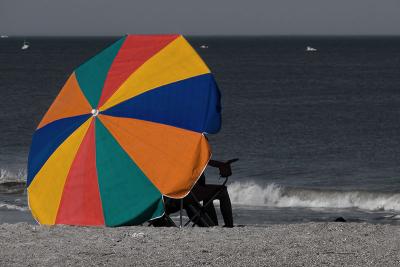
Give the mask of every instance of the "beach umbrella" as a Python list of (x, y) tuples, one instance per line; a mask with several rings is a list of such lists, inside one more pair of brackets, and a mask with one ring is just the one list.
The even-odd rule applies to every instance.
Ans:
[(211, 156), (211, 151), (204, 133), (215, 133), (219, 131), (221, 122), (220, 111), (220, 93), (210, 70), (182, 35), (128, 35), (120, 39), (80, 66), (71, 74), (34, 133), (28, 161), (27, 191), (29, 205), (34, 218), (41, 224), (98, 225), (115, 226), (139, 224), (164, 214), (163, 197), (182, 198), (187, 195), (205, 168)]

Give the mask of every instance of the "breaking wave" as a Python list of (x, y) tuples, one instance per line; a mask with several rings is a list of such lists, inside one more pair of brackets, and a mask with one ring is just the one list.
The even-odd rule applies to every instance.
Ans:
[(1, 203), (0, 201), (0, 209), (4, 208), (10, 210), (27, 211), (28, 209), (28, 207), (22, 207), (20, 206), (7, 203)]
[(0, 185), (1, 183), (12, 182), (24, 182), (26, 181), (27, 173), (25, 169), (22, 169), (15, 173), (16, 172), (12, 172), (6, 169), (1, 168), (0, 171)]
[(9, 194), (23, 193), (25, 191), (26, 181), (26, 172), (25, 170), (21, 170), (16, 173), (14, 173), (4, 169), (0, 169), (0, 193)]
[(231, 198), (232, 203), (237, 204), (255, 206), (286, 207), (330, 208), (355, 208), (372, 211), (384, 210), (385, 211), (400, 211), (400, 194), (390, 193), (385, 193), (362, 191), (345, 191), (290, 188), (278, 185), (273, 183), (265, 186), (261, 186), (253, 182), (234, 182), (227, 187)]

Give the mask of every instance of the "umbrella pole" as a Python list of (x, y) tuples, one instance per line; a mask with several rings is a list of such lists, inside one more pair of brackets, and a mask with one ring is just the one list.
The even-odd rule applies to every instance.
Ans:
[(183, 199), (180, 199), (180, 228), (182, 228), (183, 221), (182, 218), (183, 204)]

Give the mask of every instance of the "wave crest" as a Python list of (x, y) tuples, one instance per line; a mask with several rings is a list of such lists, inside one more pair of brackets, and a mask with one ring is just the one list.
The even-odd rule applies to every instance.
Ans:
[(325, 190), (306, 189), (296, 188), (288, 188), (273, 183), (262, 187), (254, 182), (234, 182), (227, 187), (231, 198), (232, 203), (245, 205), (256, 206), (287, 207), (329, 208), (356, 208), (373, 211), (379, 210), (392, 211), (400, 211), (400, 194), (362, 191), (347, 191)]
[(0, 201), (0, 209), (3, 208), (10, 210), (27, 211), (28, 209), (28, 207), (23, 207), (7, 203), (1, 203)]
[(1, 168), (0, 171), (0, 185), (1, 183), (14, 182), (24, 182), (26, 181), (27, 173), (26, 169), (21, 169), (17, 172), (12, 172), (6, 169)]

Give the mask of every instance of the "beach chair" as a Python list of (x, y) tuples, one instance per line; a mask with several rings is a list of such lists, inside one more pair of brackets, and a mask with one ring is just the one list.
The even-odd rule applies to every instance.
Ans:
[[(189, 194), (194, 200), (196, 205), (188, 205), (188, 208), (193, 210), (192, 211), (193, 216), (189, 217), (189, 220), (183, 226), (188, 226), (191, 222), (193, 227), (196, 225), (209, 227), (210, 226), (215, 226), (215, 224), (207, 212), (208, 206), (212, 204), (214, 200), (218, 198), (219, 194), (224, 190), (229, 178), (232, 174), (231, 165), (234, 161), (235, 162), (239, 160), (236, 158), (224, 162), (220, 161), (214, 161), (217, 165), (212, 167), (219, 167), (223, 166), (225, 172), (220, 172), (220, 177), (224, 179), (223, 183), (219, 185), (220, 189), (215, 192), (213, 196), (205, 203), (201, 204), (201, 202), (192, 190)], [(181, 200), (180, 215), (180, 228), (183, 224), (182, 220), (183, 200)]]
[[(219, 185), (220, 189), (217, 190), (214, 194), (206, 203), (202, 203), (193, 191), (190, 192), (188, 196), (183, 199), (178, 200), (176, 199), (164, 198), (164, 208), (166, 212), (163, 217), (149, 222), (149, 225), (154, 226), (173, 226), (178, 227), (178, 225), (172, 219), (169, 214), (179, 212), (179, 227), (187, 226), (192, 222), (192, 226), (198, 225), (196, 226), (208, 227), (215, 226), (214, 222), (207, 212), (207, 208), (211, 205), (214, 200), (218, 198), (219, 194), (224, 190), (229, 178), (232, 174), (231, 165), (234, 161), (235, 162), (239, 160), (235, 158), (227, 161), (213, 161), (214, 165), (213, 167), (219, 167), (223, 166), (223, 173), (220, 167), (220, 177), (225, 180)], [(189, 210), (192, 215), (184, 225), (183, 222), (183, 212), (184, 206), (186, 210)], [(192, 201), (188, 201), (189, 198)]]

